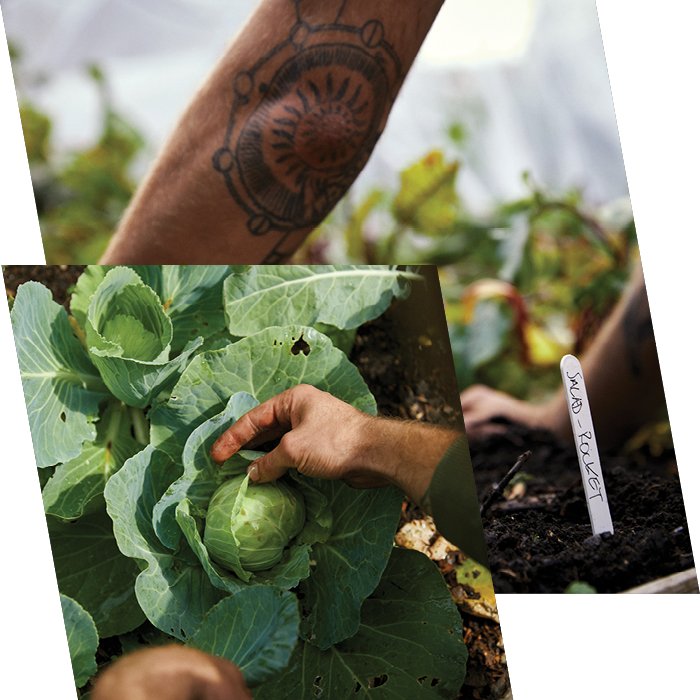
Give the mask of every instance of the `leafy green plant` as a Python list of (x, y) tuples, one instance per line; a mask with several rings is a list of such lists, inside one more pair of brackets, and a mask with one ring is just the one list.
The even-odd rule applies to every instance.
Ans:
[(114, 108), (107, 78), (97, 65), (86, 66), (85, 75), (97, 92), (101, 109), (100, 132), (93, 141), (69, 152), (62, 152), (55, 146), (53, 118), (33, 101), (25, 87), (46, 82), (50, 77), (28, 74), (23, 68), (21, 52), (15, 46), (11, 57), (19, 100), (20, 114), (46, 257), (49, 263), (95, 263), (102, 254), (136, 187), (133, 171), (137, 158), (144, 152), (145, 143), (140, 130)]
[(405, 298), (422, 278), (416, 273), (391, 267), (166, 267), (88, 267), (75, 284), (69, 315), (39, 282), (19, 286), (11, 316), (37, 461), (43, 476), (43, 494), (77, 687), (84, 686), (95, 672), (98, 640), (116, 636), (123, 650), (172, 639), (233, 660), (260, 697), (349, 697), (364, 689), (380, 697), (455, 697), (464, 678), (466, 658), (459, 614), (436, 567), (423, 555), (392, 547), (403, 496), (393, 488), (355, 490), (340, 482), (311, 479), (291, 472), (274, 485), (248, 484), (245, 469), (258, 452), (242, 451), (220, 466), (208, 454), (214, 441), (227, 426), (265, 399), (302, 382), (324, 389), (368, 413), (376, 413), (376, 403), (357, 370), (338, 346), (361, 324), (382, 314), (394, 298)]
[(513, 201), (495, 202), (487, 214), (474, 215), (457, 191), (457, 180), (461, 164), (441, 151), (435, 149), (402, 170), (396, 189), (374, 189), (354, 204), (351, 195), (343, 201), (314, 234), (296, 257), (297, 261), (385, 263), (397, 259), (441, 265), (441, 281), (459, 386), (483, 383), (521, 397), (535, 399), (553, 389), (559, 382), (558, 361), (567, 352), (582, 353), (621, 293), (637, 258), (635, 229), (629, 206), (621, 202), (596, 208), (585, 201), (580, 191), (554, 192), (543, 189), (527, 174), (523, 178), (527, 194)]

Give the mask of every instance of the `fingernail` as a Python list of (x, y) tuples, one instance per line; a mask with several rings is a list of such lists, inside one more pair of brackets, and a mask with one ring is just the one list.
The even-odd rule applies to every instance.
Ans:
[(247, 469), (247, 473), (251, 481), (258, 481), (259, 477), (259, 470), (257, 464), (251, 463)]

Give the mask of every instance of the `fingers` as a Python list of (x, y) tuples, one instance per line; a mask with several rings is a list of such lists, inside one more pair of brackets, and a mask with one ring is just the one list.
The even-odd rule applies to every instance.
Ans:
[[(254, 408), (229, 427), (216, 441), (210, 451), (213, 460), (218, 463), (224, 462), (246, 445), (257, 438), (274, 435), (279, 436), (282, 432), (290, 427), (289, 406), (289, 397), (284, 395), (289, 392), (283, 392)], [(256, 441), (260, 444), (260, 440)]]

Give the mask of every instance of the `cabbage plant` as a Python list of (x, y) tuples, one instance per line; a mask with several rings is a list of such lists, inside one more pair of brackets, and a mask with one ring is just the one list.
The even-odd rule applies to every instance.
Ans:
[(185, 266), (103, 267), (87, 267), (75, 285), (68, 314), (36, 281), (20, 285), (13, 305), (12, 322), (77, 687), (89, 687), (99, 638), (116, 637), (124, 651), (141, 644), (175, 640), (227, 658), (240, 666), (256, 697), (349, 697), (370, 692), (378, 697), (456, 697), (464, 677), (466, 660), (460, 616), (436, 567), (423, 555), (393, 548), (393, 540), (403, 496), (391, 487), (357, 491), (340, 482), (316, 480), (291, 472), (275, 484), (251, 484), (245, 476), (247, 465), (261, 453), (243, 450), (222, 465), (213, 464), (208, 451), (219, 434), (257, 404), (299, 383), (313, 384), (370, 414), (377, 413), (374, 398), (345, 352), (357, 326), (382, 314), (393, 300), (420, 291), (420, 274), (392, 267)]

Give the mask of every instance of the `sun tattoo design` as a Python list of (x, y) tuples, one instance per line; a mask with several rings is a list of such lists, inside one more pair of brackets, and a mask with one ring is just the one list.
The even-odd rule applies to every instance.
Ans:
[(249, 215), (248, 227), (252, 235), (282, 234), (266, 261), (273, 262), (284, 257), (283, 246), (286, 235), (301, 228), (317, 225), (341, 197), (364, 166), (383, 128), (394, 91), (400, 83), (401, 67), (393, 50), (385, 40), (383, 26), (379, 21), (371, 20), (359, 28), (340, 24), (337, 20), (332, 24), (313, 26), (300, 22), (293, 27), (286, 41), (273, 49), (251, 69), (236, 76), (233, 83), (234, 97), (224, 145), (213, 155), (213, 167), (223, 175), (229, 193)]

